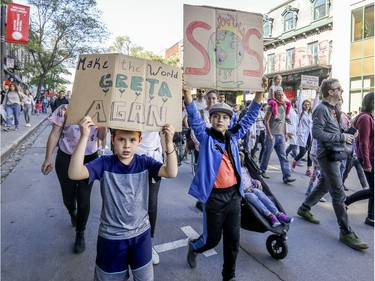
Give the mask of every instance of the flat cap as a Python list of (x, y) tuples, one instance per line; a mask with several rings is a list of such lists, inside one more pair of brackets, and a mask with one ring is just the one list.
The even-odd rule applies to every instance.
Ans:
[(231, 118), (233, 115), (233, 109), (228, 104), (224, 103), (215, 103), (209, 110), (210, 117), (214, 112), (222, 112), (228, 114)]

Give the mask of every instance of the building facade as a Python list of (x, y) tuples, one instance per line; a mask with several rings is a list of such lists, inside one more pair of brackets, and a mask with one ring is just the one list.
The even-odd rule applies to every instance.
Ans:
[(319, 77), (319, 84), (324, 79), (331, 75), (332, 65), (332, 55), (333, 45), (332, 38), (333, 28), (332, 1), (326, 0), (290, 0), (272, 9), (264, 15), (263, 21), (265, 74), (270, 80), (277, 74), (281, 75), (283, 79), (282, 83), (284, 91), (288, 92), (287, 97), (293, 99), (301, 83), (301, 75)]
[(334, 7), (333, 24), (338, 29), (334, 28), (333, 40), (334, 44), (334, 49), (332, 61), (332, 77), (339, 78), (344, 90), (344, 108), (348, 111), (358, 111), (363, 97), (366, 93), (374, 91), (374, 44), (375, 40), (374, 33), (374, 0), (369, 0), (361, 1), (347, 0)]

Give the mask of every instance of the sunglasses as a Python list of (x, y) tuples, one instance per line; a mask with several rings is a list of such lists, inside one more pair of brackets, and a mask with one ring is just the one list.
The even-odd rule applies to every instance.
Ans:
[(333, 90), (339, 90), (341, 92), (345, 91), (341, 88), (341, 85), (340, 87), (332, 88), (331, 90), (335, 91)]

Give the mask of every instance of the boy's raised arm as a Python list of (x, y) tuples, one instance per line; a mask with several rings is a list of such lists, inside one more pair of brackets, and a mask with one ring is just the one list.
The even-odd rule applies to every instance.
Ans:
[(84, 166), (84, 162), (85, 152), (86, 147), (90, 131), (90, 127), (94, 125), (90, 117), (86, 116), (79, 123), (81, 134), (80, 138), (71, 158), (69, 167), (68, 172), (69, 178), (73, 180), (77, 180), (88, 179), (89, 175), (88, 169)]
[(159, 177), (172, 178), (176, 177), (178, 172), (178, 164), (177, 157), (173, 142), (173, 138), (175, 131), (173, 126), (169, 124), (163, 125), (161, 137), (164, 153), (165, 151), (164, 164), (160, 169), (158, 175)]
[(261, 92), (256, 92), (253, 101), (258, 102), (256, 103), (261, 104), (263, 100), (263, 95), (267, 88), (268, 88), (268, 84), (267, 79), (264, 75), (264, 77), (262, 77), (262, 83), (263, 91)]

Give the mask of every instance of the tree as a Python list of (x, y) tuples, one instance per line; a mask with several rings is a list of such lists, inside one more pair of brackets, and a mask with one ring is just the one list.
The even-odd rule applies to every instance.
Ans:
[(115, 42), (109, 47), (109, 52), (112, 52), (121, 53), (135, 57), (151, 60), (156, 61), (163, 63), (172, 65), (177, 66), (179, 62), (179, 58), (177, 57), (173, 57), (169, 59), (166, 59), (158, 55), (157, 55), (150, 51), (145, 51), (143, 47), (133, 44), (130, 38), (131, 37), (124, 35), (126, 36), (119, 36), (115, 38)]
[(31, 61), (25, 64), (25, 71), (32, 71), (34, 76), (32, 80), (37, 82), (37, 97), (40, 97), (40, 89), (46, 85), (47, 80), (58, 81), (62, 83), (65, 82), (58, 78), (58, 71), (66, 70), (67, 67), (72, 66), (77, 59), (80, 53), (97, 53), (101, 51), (104, 40), (108, 38), (108, 33), (104, 23), (100, 20), (100, 13), (96, 7), (96, 0), (28, 0), (31, 7), (30, 24), (29, 41), (28, 48), (32, 57)]
[(122, 53), (129, 55), (132, 43), (130, 38), (127, 36), (118, 36), (115, 38), (115, 42), (109, 47), (109, 51), (111, 52)]

